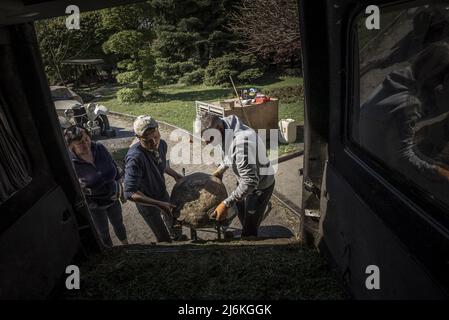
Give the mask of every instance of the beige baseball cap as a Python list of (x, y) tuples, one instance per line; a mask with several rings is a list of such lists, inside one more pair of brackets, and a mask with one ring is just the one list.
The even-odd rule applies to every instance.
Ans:
[(147, 129), (153, 128), (157, 128), (158, 124), (156, 120), (150, 116), (146, 115), (139, 115), (134, 122), (133, 126), (135, 134), (138, 136), (142, 136)]

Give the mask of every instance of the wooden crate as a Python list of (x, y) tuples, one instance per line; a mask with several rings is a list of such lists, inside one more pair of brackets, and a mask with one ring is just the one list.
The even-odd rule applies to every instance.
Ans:
[(264, 103), (258, 104), (253, 104), (241, 106), (238, 100), (235, 100), (233, 104), (227, 101), (221, 106), (224, 107), (224, 115), (227, 116), (231, 115), (235, 115), (241, 119), (245, 124), (254, 129), (278, 129), (278, 111), (279, 99), (272, 98), (271, 100)]
[(212, 104), (196, 101), (197, 114), (200, 116), (205, 113), (213, 113), (222, 117), (224, 116), (235, 115), (240, 118), (240, 120), (253, 129), (278, 129), (278, 110), (279, 100), (274, 98), (269, 101), (261, 104), (254, 104), (241, 106), (239, 101), (236, 99), (222, 101), (217, 104)]

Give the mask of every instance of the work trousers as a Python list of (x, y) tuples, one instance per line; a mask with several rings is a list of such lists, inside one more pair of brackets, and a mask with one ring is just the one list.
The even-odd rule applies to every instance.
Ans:
[(106, 206), (98, 206), (95, 202), (89, 203), (89, 207), (94, 225), (97, 230), (104, 245), (110, 247), (112, 246), (112, 241), (110, 236), (109, 229), (108, 218), (113, 228), (115, 233), (119, 240), (123, 241), (127, 239), (126, 229), (123, 223), (122, 209), (119, 200), (113, 202), (113, 204)]
[[(174, 228), (173, 225), (174, 220), (172, 216), (166, 213), (158, 207), (152, 206), (145, 206), (140, 204), (136, 204), (138, 211), (153, 232), (156, 238), (157, 242), (169, 242), (173, 239), (177, 239), (181, 237), (182, 233), (182, 228), (180, 227)], [(169, 198), (168, 193), (161, 201), (169, 202)]]
[[(160, 208), (152, 206), (144, 206), (138, 204), (137, 207), (138, 211), (153, 232), (156, 238), (157, 242), (170, 242), (171, 238), (169, 230), (171, 222), (169, 218)], [(166, 215), (165, 220), (165, 222), (161, 215)]]
[(257, 189), (255, 190), (244, 199), (242, 201), (238, 201), (236, 204), (238, 211), (238, 216), (243, 228), (242, 229), (242, 237), (257, 236), (259, 227), (261, 223), (264, 218), (264, 214), (267, 207), (269, 201), (273, 192), (275, 183), (273, 183), (270, 187), (261, 190)]

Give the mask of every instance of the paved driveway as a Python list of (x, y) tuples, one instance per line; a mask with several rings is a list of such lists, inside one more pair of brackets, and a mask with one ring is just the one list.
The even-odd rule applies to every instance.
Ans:
[[(274, 198), (272, 198), (273, 209), (262, 224), (260, 231), (260, 236), (271, 237), (296, 237), (299, 227), (299, 217)], [(143, 219), (138, 213), (134, 203), (128, 201), (123, 206), (124, 223), (128, 234), (129, 243), (138, 243), (147, 244), (155, 242), (155, 238), (151, 230), (146, 224)], [(134, 139), (132, 128), (132, 119), (110, 115), (110, 125), (116, 130), (117, 134), (116, 138), (100, 140), (111, 153), (115, 153), (119, 155), (125, 154), (127, 149)], [(191, 164), (187, 165), (171, 165), (174, 169), (181, 173), (184, 167), (186, 175), (195, 172), (212, 172), (215, 167), (211, 165), (197, 164)], [(223, 181), (228, 191), (232, 191), (236, 184), (236, 180), (230, 169), (225, 174)], [(167, 141), (169, 148), (169, 155), (173, 144), (169, 138), (174, 128), (167, 126), (161, 125), (160, 130), (162, 138)], [(207, 240), (210, 239), (216, 239), (217, 236), (213, 229), (206, 229), (198, 232), (199, 238)], [(241, 227), (240, 223), (236, 217), (230, 226), (236, 236), (240, 235)], [(167, 176), (167, 188), (170, 193), (174, 185), (174, 181), (171, 177)], [(110, 227), (114, 245), (120, 244), (120, 243)], [(187, 228), (183, 228), (183, 233), (190, 236), (190, 232)]]

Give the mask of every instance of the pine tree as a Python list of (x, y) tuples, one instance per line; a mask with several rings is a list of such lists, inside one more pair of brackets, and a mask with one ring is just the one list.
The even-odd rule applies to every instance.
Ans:
[(117, 65), (120, 72), (117, 76), (117, 82), (124, 84), (137, 84), (138, 89), (133, 91), (128, 89), (122, 92), (132, 92), (132, 100), (139, 100), (143, 97), (144, 81), (147, 86), (146, 89), (155, 90), (157, 85), (154, 75), (154, 60), (151, 53), (151, 42), (154, 36), (152, 29), (152, 16), (151, 7), (145, 2), (140, 4), (130, 5), (104, 10), (101, 13), (103, 26), (113, 33), (103, 45), (103, 49), (105, 53), (113, 54), (120, 60)]
[[(164, 83), (175, 83), (183, 76), (196, 74), (208, 65), (211, 59), (221, 56), (231, 50), (233, 37), (226, 29), (227, 20), (226, 13), (227, 8), (231, 6), (234, 0), (152, 0), (150, 3), (154, 12), (156, 38), (153, 48), (156, 61), (156, 73)], [(200, 81), (201, 77), (194, 76), (190, 78)]]

